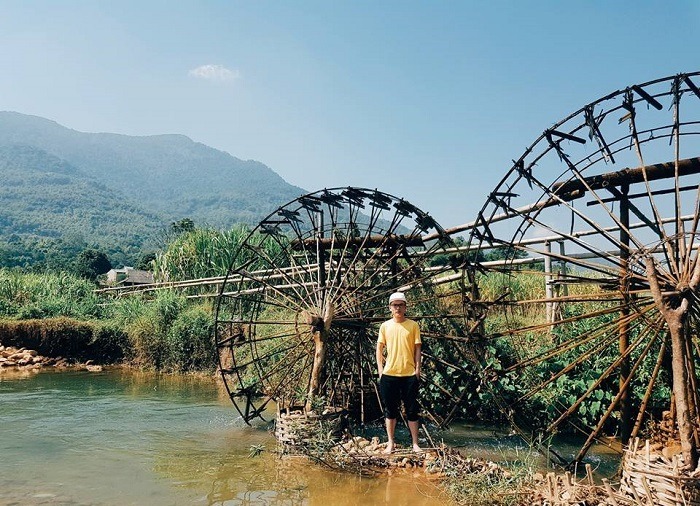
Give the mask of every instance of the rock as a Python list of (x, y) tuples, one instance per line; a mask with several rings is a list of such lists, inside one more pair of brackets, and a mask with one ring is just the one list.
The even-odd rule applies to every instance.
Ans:
[(100, 365), (94, 365), (90, 364), (92, 365), (86, 365), (86, 367), (87, 371), (92, 372), (99, 372), (103, 371), (103, 367)]
[(35, 350), (27, 349), (23, 347), (18, 349), (10, 346), (0, 346), (0, 367), (19, 367), (28, 370), (32, 370), (40, 368), (46, 363), (52, 359), (42, 356)]

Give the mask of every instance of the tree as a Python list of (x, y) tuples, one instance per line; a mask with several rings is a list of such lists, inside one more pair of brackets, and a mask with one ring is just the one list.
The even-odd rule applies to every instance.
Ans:
[(82, 251), (78, 256), (75, 263), (75, 272), (82, 277), (90, 280), (95, 281), (99, 275), (108, 272), (112, 267), (111, 263), (105, 253), (95, 249), (88, 248)]
[(156, 253), (152, 251), (143, 253), (139, 258), (135, 266), (136, 269), (147, 271), (151, 271), (153, 268), (153, 262), (156, 257)]
[(184, 218), (180, 220), (170, 224), (170, 231), (176, 234), (180, 234), (193, 231), (195, 228), (195, 224), (193, 220), (189, 218)]

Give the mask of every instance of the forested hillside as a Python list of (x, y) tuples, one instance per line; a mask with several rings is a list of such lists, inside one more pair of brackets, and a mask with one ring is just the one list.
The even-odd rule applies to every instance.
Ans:
[(302, 194), (303, 190), (288, 184), (267, 166), (255, 161), (244, 161), (180, 135), (163, 135), (140, 137), (103, 133), (84, 133), (69, 129), (47, 119), (10, 112), (0, 112), (0, 265), (29, 265), (69, 255), (87, 246), (105, 250), (116, 263), (135, 262), (140, 251), (153, 247), (169, 224), (188, 217), (200, 225), (227, 228), (236, 223), (254, 223), (278, 206)]

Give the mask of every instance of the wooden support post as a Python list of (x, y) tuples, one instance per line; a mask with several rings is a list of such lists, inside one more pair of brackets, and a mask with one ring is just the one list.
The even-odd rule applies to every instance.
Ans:
[[(696, 444), (694, 435), (695, 427), (690, 409), (690, 402), (688, 398), (690, 382), (687, 368), (686, 341), (691, 338), (684, 323), (689, 309), (690, 303), (688, 296), (681, 297), (679, 301), (664, 297), (658, 278), (658, 274), (653, 257), (649, 256), (646, 260), (646, 274), (655, 303), (666, 322), (671, 339), (672, 380), (673, 396), (675, 401), (676, 417), (684, 461), (683, 470), (694, 470), (698, 463), (698, 448)], [(690, 284), (690, 290), (695, 289), (700, 282), (700, 266), (698, 266)]]
[(549, 301), (553, 298), (553, 289), (552, 284), (553, 276), (552, 271), (551, 242), (546, 240), (544, 244), (545, 252), (544, 260), (545, 282), (545, 299), (547, 300), (546, 304), (546, 322), (550, 324), (554, 322), (554, 310), (553, 303)]
[[(629, 291), (626, 286), (628, 281), (629, 246), (630, 242), (629, 231), (629, 201), (627, 197), (629, 190), (629, 184), (623, 184), (620, 188), (620, 257), (620, 290), (623, 295), (622, 307), (620, 312), (618, 332), (619, 336), (619, 350), (621, 355), (625, 354), (629, 346), (629, 319), (630, 311), (629, 304), (630, 300)], [(625, 386), (630, 373), (630, 358), (625, 358), (620, 365), (620, 376), (619, 380), (620, 390), (620, 417), (621, 423), (620, 432), (622, 445), (627, 444), (632, 431), (633, 422), (631, 418), (631, 411), (629, 391)]]
[[(565, 278), (567, 274), (567, 269), (568, 269), (566, 261), (562, 260), (560, 262), (560, 267), (559, 271), (560, 277)], [(560, 258), (566, 258), (565, 245), (564, 241), (559, 241), (559, 250)], [(561, 295), (568, 296), (568, 284), (564, 283), (561, 289), (562, 290)]]
[(313, 336), (315, 345), (315, 350), (309, 388), (305, 408), (306, 411), (311, 411), (313, 408), (313, 403), (316, 397), (318, 396), (325, 366), (326, 354), (326, 331), (323, 330), (313, 332)]

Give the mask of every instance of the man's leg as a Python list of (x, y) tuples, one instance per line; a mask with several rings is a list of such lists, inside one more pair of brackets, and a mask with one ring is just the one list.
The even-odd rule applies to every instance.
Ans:
[(422, 451), (419, 445), (419, 421), (418, 420), (414, 421), (408, 421), (409, 430), (411, 435), (413, 448), (413, 452), (420, 452)]
[(380, 378), (380, 394), (384, 407), (385, 422), (388, 440), (387, 446), (384, 452), (388, 454), (394, 450), (395, 444), (394, 436), (397, 421), (400, 398), (395, 379), (384, 375)]
[(397, 420), (396, 418), (391, 419), (387, 418), (385, 420), (386, 429), (387, 433), (388, 441), (386, 448), (383, 453), (389, 454), (393, 452), (395, 444), (394, 437)]
[(419, 409), (420, 409), (418, 401), (419, 387), (419, 380), (414, 376), (406, 379), (405, 388), (402, 394), (404, 404), (406, 412), (406, 417), (408, 426), (412, 440), (413, 451), (418, 452), (422, 451), (419, 445)]

